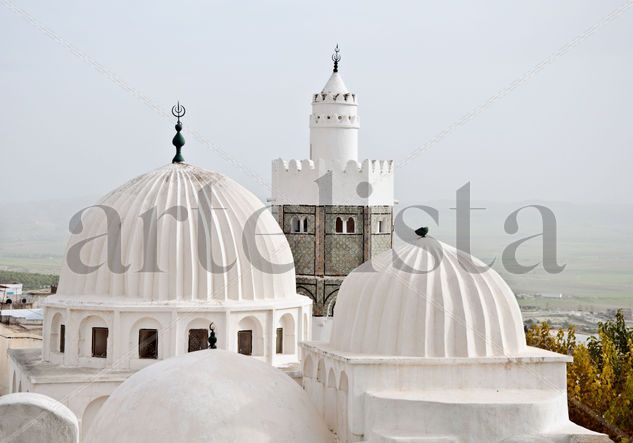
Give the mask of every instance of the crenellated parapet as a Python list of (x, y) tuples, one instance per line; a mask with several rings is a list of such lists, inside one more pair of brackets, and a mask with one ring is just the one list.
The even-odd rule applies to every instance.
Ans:
[(272, 205), (361, 205), (366, 206), (381, 205), (392, 206), (394, 202), (393, 182), (394, 172), (394, 162), (390, 160), (371, 160), (367, 159), (362, 162), (350, 160), (343, 164), (322, 159), (314, 160), (291, 160), (275, 159), (272, 165)]
[(344, 93), (320, 92), (313, 95), (313, 99), (312, 104), (323, 103), (343, 104), (356, 105), (357, 103), (356, 98), (356, 94), (348, 92)]

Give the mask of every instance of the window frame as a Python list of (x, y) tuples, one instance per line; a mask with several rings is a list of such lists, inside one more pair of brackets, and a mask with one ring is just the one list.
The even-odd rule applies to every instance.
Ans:
[[(91, 354), (93, 358), (107, 358), (108, 354), (108, 349), (109, 327), (92, 327), (91, 336), (92, 337)], [(105, 331), (105, 345), (103, 354), (97, 353), (96, 350), (96, 345), (97, 333), (101, 332)]]

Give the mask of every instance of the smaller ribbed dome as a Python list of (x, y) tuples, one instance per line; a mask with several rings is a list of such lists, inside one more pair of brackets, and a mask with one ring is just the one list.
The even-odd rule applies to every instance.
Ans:
[(346, 277), (337, 296), (331, 342), (332, 347), (341, 351), (363, 354), (430, 357), (473, 357), (515, 355), (526, 349), (521, 313), (513, 292), (496, 271), (489, 269), (478, 272), (477, 268), (486, 269), (481, 261), (432, 238), (421, 238), (414, 243), (387, 251), (362, 265)]

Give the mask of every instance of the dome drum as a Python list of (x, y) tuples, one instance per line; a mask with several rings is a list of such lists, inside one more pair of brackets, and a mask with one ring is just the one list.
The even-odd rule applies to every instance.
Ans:
[[(309, 340), (311, 324), (311, 301), (305, 297), (298, 297), (281, 304), (270, 303), (196, 307), (175, 307), (167, 305), (141, 306), (76, 305), (50, 304), (45, 309), (42, 360), (69, 367), (115, 368), (119, 370), (137, 370), (154, 362), (200, 349), (206, 349), (210, 325), (213, 324), (218, 348), (239, 352), (240, 338), (245, 332), (249, 335), (250, 349), (240, 351), (276, 366), (281, 366), (299, 362), (299, 341)], [(104, 348), (97, 349), (95, 331), (103, 331)], [(155, 347), (152, 354), (144, 355), (143, 340), (150, 340), (148, 344)]]
[[(96, 207), (82, 211), (75, 221), (57, 293), (44, 302), (43, 360), (68, 367), (109, 368), (136, 370), (153, 362), (206, 347), (210, 324), (214, 325), (218, 348), (244, 353), (276, 365), (285, 365), (298, 362), (298, 342), (310, 338), (311, 300), (296, 293), (293, 259), (289, 245), (277, 223), (258, 198), (228, 177), (184, 163), (174, 163), (137, 177), (103, 197)], [(111, 235), (120, 240), (120, 246), (113, 249), (119, 254), (121, 270), (112, 269)], [(111, 219), (120, 220), (118, 235), (108, 228)], [(79, 268), (71, 257), (79, 247), (80, 252), (74, 257), (86, 265)]]

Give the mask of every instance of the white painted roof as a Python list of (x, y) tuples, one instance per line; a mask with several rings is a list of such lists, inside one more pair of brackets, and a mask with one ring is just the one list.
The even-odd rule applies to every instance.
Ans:
[[(363, 264), (346, 277), (338, 293), (330, 345), (335, 349), (352, 353), (396, 356), (447, 357), (513, 356), (525, 351), (526, 346), (520, 309), (512, 291), (498, 273), (491, 269), (481, 272), (476, 271), (475, 267), (485, 267), (482, 262), (432, 238), (420, 238), (413, 243), (386, 252)], [(434, 257), (439, 257), (439, 264), (434, 270)]]
[(136, 373), (117, 388), (103, 405), (87, 435), (86, 443), (127, 443), (148, 442), (159, 443), (186, 442), (190, 443), (235, 442), (288, 442), (317, 443), (333, 442), (333, 438), (306, 394), (298, 384), (284, 373), (256, 359), (231, 352), (217, 349), (194, 352), (155, 363)]
[(338, 72), (333, 72), (326, 84), (322, 90), (322, 93), (329, 93), (333, 94), (344, 93), (348, 93), (350, 92), (343, 82), (342, 78)]
[[(62, 270), (57, 295), (50, 297), (49, 301), (86, 297), (116, 298), (127, 297), (133, 300), (172, 302), (215, 302), (249, 300), (279, 299), (296, 296), (294, 267), (290, 248), (276, 221), (256, 196), (228, 177), (187, 164), (170, 164), (131, 180), (105, 196), (98, 204), (114, 208), (121, 218), (121, 250), (122, 264), (131, 266), (125, 273), (112, 272), (107, 263), (106, 219), (102, 210), (94, 208), (84, 212), (79, 234), (71, 236), (68, 248), (93, 236), (81, 249), (82, 260), (86, 265), (101, 266), (94, 272), (85, 273), (69, 266), (68, 254)], [(144, 254), (156, 244), (156, 262), (160, 271), (151, 272), (152, 259)], [(144, 223), (151, 208), (156, 208), (154, 222)], [(176, 212), (163, 215), (167, 210), (177, 206), (184, 208), (175, 219)]]

